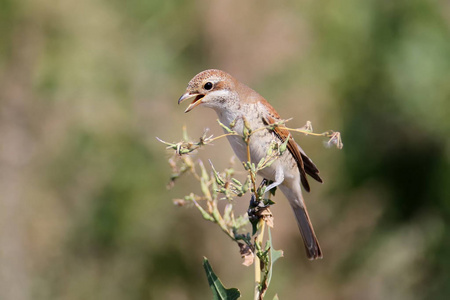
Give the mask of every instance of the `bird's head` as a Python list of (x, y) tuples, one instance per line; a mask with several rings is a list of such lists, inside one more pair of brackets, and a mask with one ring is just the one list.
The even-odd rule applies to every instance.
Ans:
[(201, 72), (192, 78), (188, 85), (184, 94), (179, 98), (178, 103), (179, 104), (189, 99), (194, 99), (184, 112), (188, 112), (200, 105), (218, 110), (225, 109), (233, 102), (238, 101), (238, 96), (236, 90), (236, 86), (239, 83), (230, 75), (223, 71), (215, 69), (209, 69)]

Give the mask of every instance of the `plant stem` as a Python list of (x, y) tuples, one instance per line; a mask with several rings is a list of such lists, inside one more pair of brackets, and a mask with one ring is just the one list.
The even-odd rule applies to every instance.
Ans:
[(263, 219), (259, 219), (259, 226), (261, 226), (260, 232), (256, 238), (255, 244), (255, 259), (254, 263), (255, 267), (255, 287), (254, 300), (262, 300), (262, 295), (260, 290), (261, 282), (261, 262), (257, 254), (259, 250), (256, 248), (259, 244), (259, 248), (263, 247), (262, 246), (263, 239), (265, 230), (265, 223)]

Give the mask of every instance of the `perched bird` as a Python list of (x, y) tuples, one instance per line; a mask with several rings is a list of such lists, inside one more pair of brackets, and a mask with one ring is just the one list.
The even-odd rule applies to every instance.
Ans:
[[(322, 182), (317, 167), (294, 140), (288, 130), (276, 126), (273, 130), (266, 129), (255, 131), (250, 138), (249, 144), (251, 160), (257, 163), (267, 155), (267, 151), (273, 141), (284, 142), (288, 137), (287, 150), (270, 166), (260, 170), (258, 174), (273, 182), (266, 188), (266, 192), (275, 187), (279, 188), (287, 198), (294, 212), (303, 240), (308, 258), (312, 260), (322, 258), (322, 253), (307, 211), (302, 195), (301, 184), (308, 193), (310, 188), (307, 178), (307, 174), (317, 181)], [(184, 112), (188, 112), (198, 106), (204, 106), (215, 110), (221, 122), (227, 126), (233, 123), (233, 130), (242, 135), (244, 128), (244, 117), (252, 130), (267, 126), (282, 119), (273, 107), (259, 94), (224, 71), (214, 69), (210, 69), (197, 74), (188, 84), (185, 93), (178, 99), (178, 104), (189, 99), (194, 99)], [(227, 136), (230, 143), (237, 157), (242, 161), (247, 161), (247, 146), (241, 136)]]

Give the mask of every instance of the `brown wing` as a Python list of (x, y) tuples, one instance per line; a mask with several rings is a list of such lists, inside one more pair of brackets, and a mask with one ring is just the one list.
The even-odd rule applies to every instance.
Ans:
[(319, 171), (318, 169), (309, 157), (308, 157), (300, 146), (298, 146), (304, 163), (304, 167), (307, 174), (311, 176), (312, 178), (321, 183), (323, 182), (323, 181), (319, 175)]
[[(312, 161), (306, 155), (303, 150), (299, 147), (293, 138), (288, 130), (279, 127), (275, 127), (273, 132), (283, 143), (289, 137), (287, 148), (297, 163), (300, 173), (301, 182), (306, 191), (309, 192), (310, 188), (306, 175), (307, 174), (316, 180), (322, 183), (322, 180), (319, 175), (318, 176), (319, 171)], [(263, 117), (263, 122), (268, 125), (275, 123), (276, 119), (271, 116)]]

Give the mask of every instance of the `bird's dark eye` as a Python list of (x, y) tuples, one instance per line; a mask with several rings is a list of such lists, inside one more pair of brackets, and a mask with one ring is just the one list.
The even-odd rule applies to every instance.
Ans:
[(208, 82), (204, 84), (204, 89), (207, 90), (211, 90), (213, 88), (213, 84), (210, 82)]

